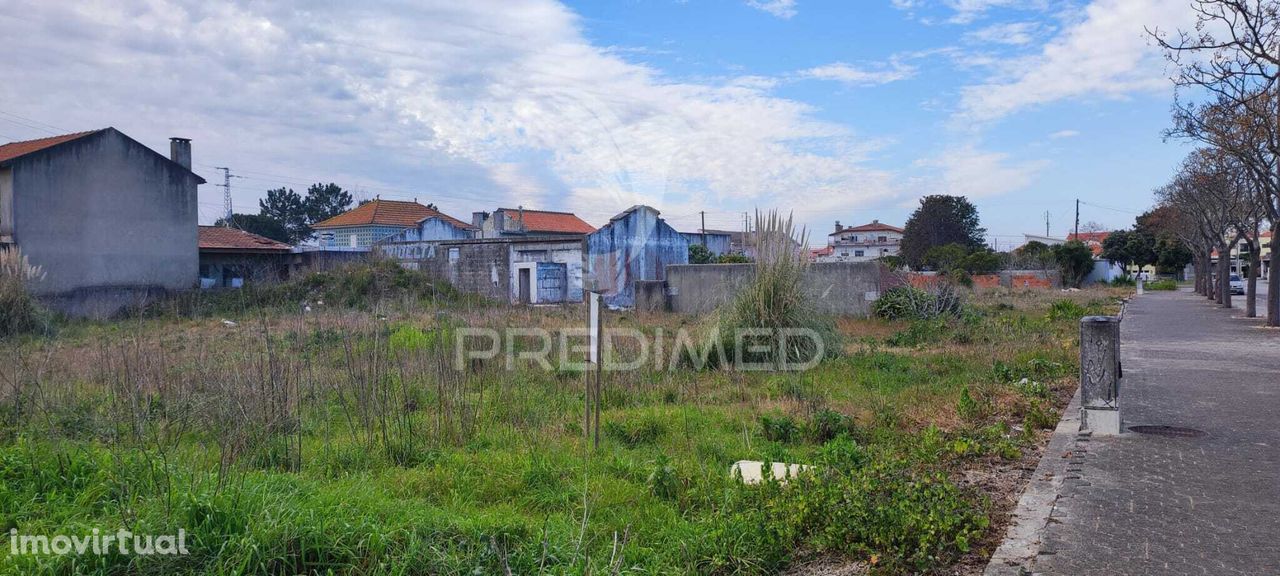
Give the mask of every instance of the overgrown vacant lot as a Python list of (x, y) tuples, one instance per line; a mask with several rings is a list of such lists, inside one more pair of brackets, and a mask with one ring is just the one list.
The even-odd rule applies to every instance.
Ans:
[[(592, 452), (583, 432), (583, 373), (565, 369), (545, 371), (525, 361), (509, 371), (501, 358), (454, 367), (454, 339), (461, 327), (582, 327), (583, 307), (521, 309), (467, 301), (412, 274), (375, 267), (274, 288), (164, 304), (145, 316), (110, 323), (57, 325), (51, 334), (13, 338), (0, 345), (3, 405), (0, 439), (0, 508), (7, 533), (75, 535), (126, 528), (142, 535), (187, 532), (189, 556), (9, 556), (1, 562), (8, 573), (182, 574), (389, 574), (776, 573), (819, 559), (889, 573), (979, 571), (1049, 429), (1074, 388), (1078, 316), (1116, 310), (1116, 292), (989, 293), (972, 299), (958, 318), (927, 321), (841, 320), (842, 354), (802, 374), (647, 368), (604, 375), (602, 445)], [(813, 464), (813, 471), (789, 482), (745, 487), (728, 475), (731, 463), (745, 459)], [(716, 320), (614, 312), (606, 314), (606, 326), (705, 333)]]

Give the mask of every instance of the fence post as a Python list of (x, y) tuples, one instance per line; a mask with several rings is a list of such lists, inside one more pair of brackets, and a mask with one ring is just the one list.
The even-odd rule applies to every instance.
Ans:
[(1095, 435), (1118, 435), (1121, 431), (1121, 419), (1119, 397), (1119, 388), (1122, 371), (1120, 360), (1120, 318), (1111, 316), (1089, 316), (1081, 319), (1080, 348), (1081, 428), (1089, 430)]

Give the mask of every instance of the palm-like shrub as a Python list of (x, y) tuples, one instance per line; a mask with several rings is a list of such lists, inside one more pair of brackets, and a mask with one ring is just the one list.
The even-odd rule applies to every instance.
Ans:
[(29, 293), (29, 284), (44, 279), (45, 273), (40, 266), (31, 265), (28, 259), (18, 248), (0, 249), (0, 338), (34, 329), (41, 324), (45, 314), (37, 300)]

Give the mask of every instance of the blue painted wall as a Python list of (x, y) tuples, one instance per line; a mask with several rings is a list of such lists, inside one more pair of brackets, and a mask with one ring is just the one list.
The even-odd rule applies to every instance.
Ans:
[[(731, 248), (731, 237), (727, 234), (705, 233), (706, 245), (710, 253), (714, 256), (719, 256), (730, 252)], [(696, 232), (683, 232), (681, 233), (690, 245), (703, 243), (703, 234)]]
[(587, 260), (589, 283), (593, 290), (601, 292), (604, 301), (608, 306), (629, 308), (634, 306), (634, 281), (639, 280), (663, 280), (666, 266), (674, 264), (687, 264), (689, 240), (661, 219), (657, 210), (647, 206), (636, 206), (615, 217), (605, 226), (587, 236)]
[(405, 229), (393, 235), (380, 239), (383, 243), (452, 240), (470, 239), (474, 236), (472, 230), (460, 227), (443, 219), (436, 217), (432, 217), (419, 222), (418, 226)]

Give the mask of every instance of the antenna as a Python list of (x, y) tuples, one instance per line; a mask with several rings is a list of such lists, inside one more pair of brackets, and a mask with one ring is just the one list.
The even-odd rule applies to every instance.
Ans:
[(230, 182), (232, 178), (244, 178), (241, 176), (230, 174), (230, 168), (226, 167), (215, 167), (215, 169), (223, 171), (224, 183), (216, 186), (224, 188), (223, 200), (224, 216), (224, 226), (228, 227), (232, 226), (233, 209)]
[(1045, 211), (1044, 215), (1045, 221), (1045, 236), (1048, 237), (1050, 236), (1050, 217), (1051, 215), (1049, 211)]

